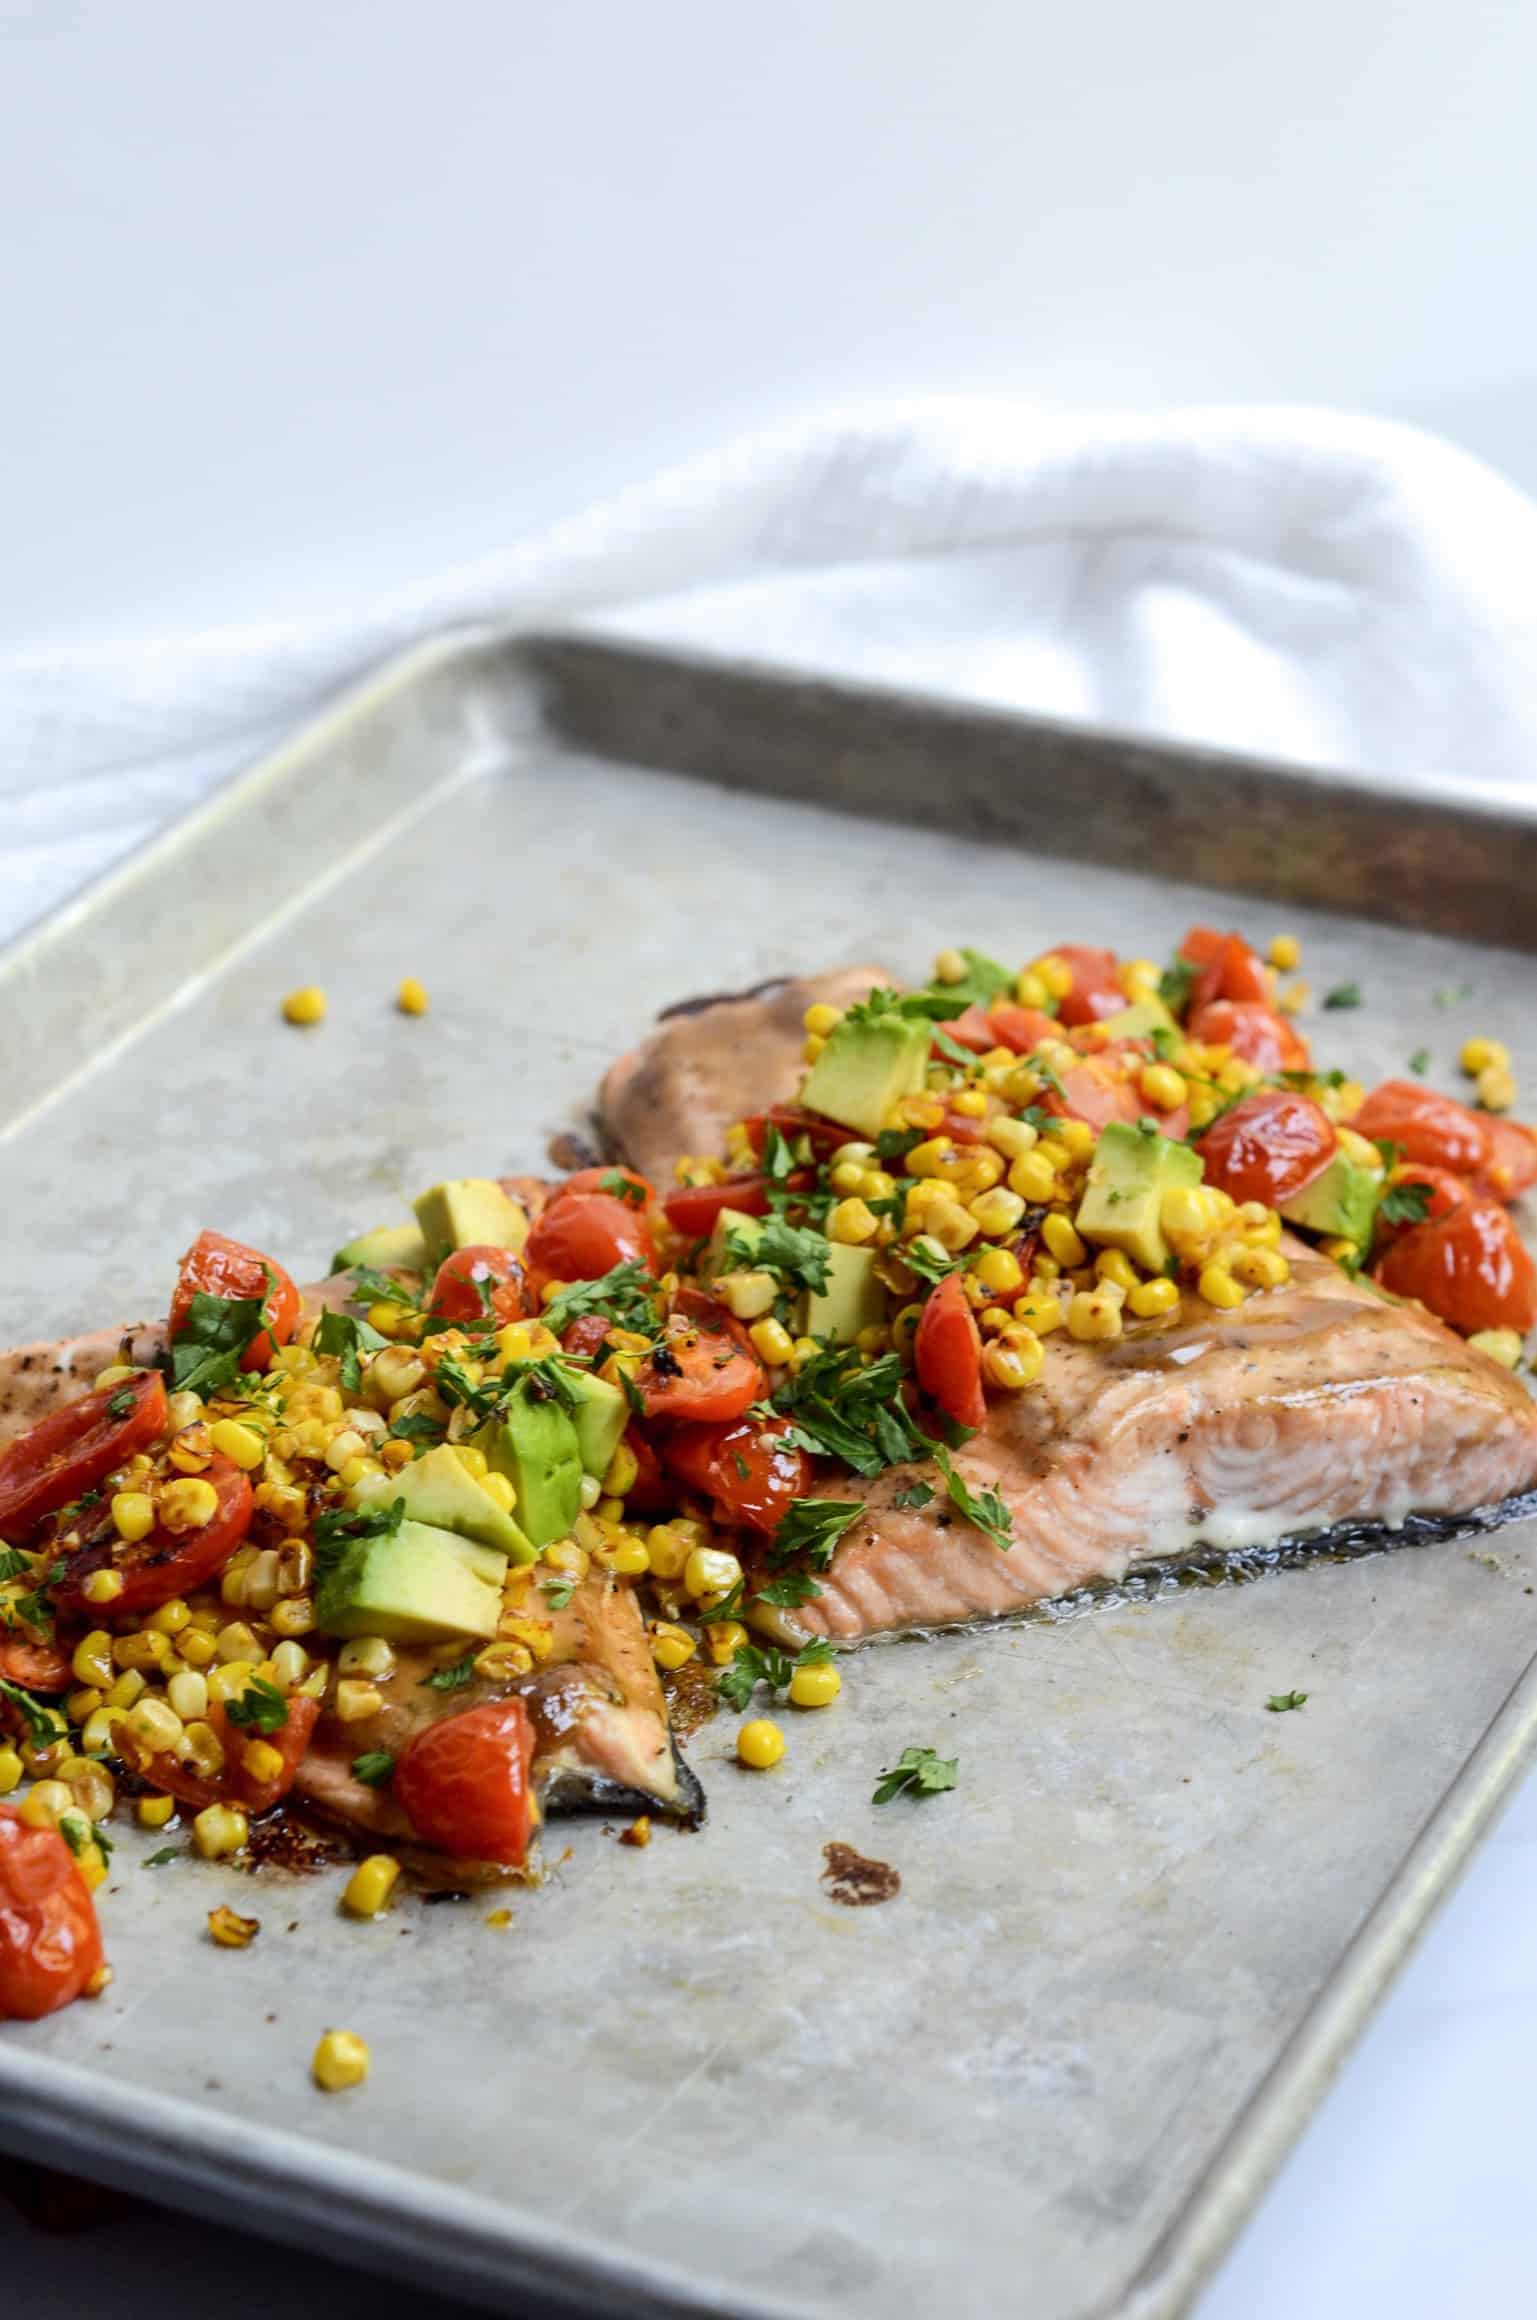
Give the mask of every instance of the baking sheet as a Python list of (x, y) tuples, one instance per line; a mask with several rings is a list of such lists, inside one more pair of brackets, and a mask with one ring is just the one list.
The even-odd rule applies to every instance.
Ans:
[[(726, 1716), (690, 1744), (712, 1804), (708, 1830), (621, 1850), (603, 1824), (564, 1823), (571, 1853), (498, 1932), (488, 1902), (401, 1905), (377, 1926), (338, 1917), (339, 1881), (141, 1862), (165, 1840), (125, 1829), (102, 1911), (117, 1980), (101, 2003), (0, 2032), (0, 2139), (169, 2199), (509, 2305), (536, 2293), (592, 2310), (745, 2314), (1171, 2314), (1183, 2309), (1530, 1748), (1537, 1719), (1534, 1525), (1475, 1539), (857, 1656), (835, 1709), (786, 1720), (791, 1752), (769, 1777), (737, 1770)], [(987, 715), (576, 643), (464, 638), (424, 649), (0, 961), (1, 1342), (160, 1309), (179, 1249), (206, 1223), (270, 1247), (302, 1275), (438, 1174), (541, 1167), (548, 1132), (579, 1117), (602, 1065), (672, 998), (869, 955), (908, 975), (958, 936), (1012, 958), (1067, 936), (1163, 956), (1194, 916), (1300, 931), (1313, 988), (1359, 980), (1367, 1005), (1327, 1017), (1326, 1055), (1372, 1079), (1429, 1045), (1442, 1080), (1469, 1029), (1504, 1037), (1530, 1073), (1528, 958), (1464, 940), (1471, 927), (1530, 943), (1531, 823), (1492, 801), (1391, 803), (1374, 792)], [(893, 1862), (904, 1892), (884, 1909), (840, 1910), (818, 1882), (830, 1839)], [(914, 1742), (960, 1756), (954, 1795), (873, 1809), (875, 1775)], [(366, 2090), (325, 2099), (306, 2078), (313, 2040), (330, 2024), (365, 2034), (375, 2059)], [(276, 1019), (281, 992), (314, 979), (331, 995), (327, 1025), (301, 1035)], [(264, 1921), (249, 1952), (214, 1949), (203, 1921), (225, 1899)], [(1288, 900), (1266, 907), (1170, 880), (1176, 862)], [(1301, 893), (1446, 930), (1365, 925), (1297, 902)], [(390, 1002), (404, 973), (428, 983), (434, 1011), (410, 1022)], [(1307, 1708), (1274, 1717), (1265, 1698), (1297, 1687)]]

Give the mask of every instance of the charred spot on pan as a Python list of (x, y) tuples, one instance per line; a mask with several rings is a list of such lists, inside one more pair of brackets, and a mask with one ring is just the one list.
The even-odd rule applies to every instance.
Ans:
[(820, 1878), (831, 1899), (849, 1907), (878, 1905), (894, 1898), (902, 1890), (900, 1873), (885, 1862), (864, 1856), (850, 1845), (834, 1841), (822, 1847), (825, 1865)]
[(344, 1843), (321, 1835), (282, 1807), (251, 1822), (248, 1843), (248, 1859), (254, 1869), (275, 1869), (294, 1874), (316, 1874), (350, 1857), (348, 1848)]
[(689, 997), (673, 1003), (659, 1011), (656, 1020), (662, 1022), (698, 1014), (720, 1005), (728, 1005), (765, 997), (785, 988), (790, 978), (778, 975), (743, 990)]

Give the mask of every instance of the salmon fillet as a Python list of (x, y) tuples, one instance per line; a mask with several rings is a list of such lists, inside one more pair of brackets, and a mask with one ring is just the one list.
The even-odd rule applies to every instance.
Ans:
[(1537, 1487), (1537, 1406), (1513, 1376), (1421, 1309), (1393, 1305), (1288, 1234), (1282, 1242), (1292, 1279), (1226, 1312), (1188, 1294), (1180, 1324), (1131, 1323), (1117, 1342), (1085, 1345), (1054, 1332), (1041, 1381), (1027, 1392), (990, 1403), (987, 1424), (953, 1459), (972, 1491), (997, 1490), (1012, 1518), (1013, 1544), (1005, 1553), (939, 1496), (921, 1511), (898, 1508), (896, 1498), (930, 1470), (895, 1466), (868, 1484), (849, 1477), (819, 1488), (865, 1507), (841, 1540), (818, 1597), (795, 1614), (797, 1631), (843, 1639), (993, 1616), (1199, 1551), (1248, 1549), (1350, 1523), (1399, 1527), (1410, 1514), (1463, 1516)]
[(625, 1159), (660, 1186), (671, 1184), (674, 1162), (684, 1153), (718, 1154), (729, 1123), (795, 1097), (801, 1073), (805, 1010), (819, 1000), (844, 1009), (893, 978), (882, 967), (856, 966), (772, 983), (746, 993), (687, 1002), (665, 1013), (657, 1029), (609, 1068), (600, 1090), (600, 1116)]

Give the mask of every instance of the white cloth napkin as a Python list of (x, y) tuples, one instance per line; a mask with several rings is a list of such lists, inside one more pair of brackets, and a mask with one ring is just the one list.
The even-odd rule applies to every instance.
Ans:
[(0, 939), (34, 918), (300, 722), (347, 680), (414, 639), (453, 623), (490, 618), (525, 627), (571, 623), (921, 687), (1127, 729), (1236, 746), (1328, 767), (1519, 785), (1537, 762), (1537, 507), (1468, 456), (1400, 426), (1301, 408), (1070, 417), (1011, 404), (933, 401), (834, 417), (747, 440), (694, 461), (522, 544), (374, 604), (348, 603), (323, 623), (272, 622), (0, 657)]

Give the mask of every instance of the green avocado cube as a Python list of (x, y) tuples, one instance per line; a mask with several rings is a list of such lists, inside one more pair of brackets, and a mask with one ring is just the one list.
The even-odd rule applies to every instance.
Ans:
[(700, 1259), (699, 1270), (702, 1278), (713, 1279), (730, 1272), (750, 1267), (766, 1220), (733, 1208), (724, 1207), (717, 1212), (714, 1227)]
[(468, 1470), (456, 1450), (445, 1442), (430, 1449), (409, 1466), (396, 1473), (365, 1476), (348, 1494), (352, 1507), (388, 1506), (397, 1498), (403, 1501), (407, 1517), (417, 1522), (457, 1533), (462, 1537), (498, 1549), (516, 1563), (534, 1561), (536, 1551), (515, 1520)]
[(349, 1542), (319, 1578), (315, 1596), (316, 1625), (322, 1632), (342, 1638), (370, 1634), (401, 1642), (431, 1642), (462, 1636), (488, 1639), (496, 1635), (508, 1558), (503, 1552), (439, 1528), (406, 1519), (392, 1535)]
[(515, 1490), (518, 1525), (537, 1550), (569, 1533), (580, 1510), (583, 1467), (579, 1435), (573, 1418), (534, 1372), (520, 1376), (501, 1410), (483, 1424), (471, 1438), (486, 1456), (490, 1468), (506, 1476)]
[(507, 1249), (521, 1255), (529, 1230), (527, 1212), (493, 1180), (469, 1178), (442, 1182), (423, 1193), (412, 1203), (426, 1248), (435, 1254), (484, 1245)]
[(428, 1259), (427, 1247), (420, 1227), (414, 1223), (383, 1226), (366, 1232), (339, 1249), (331, 1260), (332, 1274), (365, 1265), (376, 1270), (397, 1269), (421, 1272), (426, 1270)]
[(622, 1389), (589, 1371), (563, 1362), (557, 1366), (576, 1400), (576, 1407), (568, 1413), (574, 1423), (583, 1472), (601, 1479), (607, 1470), (626, 1430), (630, 1411)]
[(1168, 1007), (1157, 996), (1149, 996), (1135, 1002), (1119, 1012), (1101, 1020), (1100, 1029), (1116, 1039), (1150, 1039), (1156, 1031), (1178, 1032), (1178, 1026)]
[(864, 1329), (881, 1326), (886, 1318), (886, 1291), (876, 1272), (876, 1253), (866, 1248), (830, 1242), (826, 1286), (822, 1291), (804, 1290), (799, 1315), (799, 1333), (846, 1345), (853, 1344)]
[(1150, 1273), (1162, 1272), (1171, 1254), (1161, 1226), (1162, 1197), (1173, 1187), (1198, 1185), (1204, 1166), (1195, 1149), (1162, 1136), (1152, 1128), (1115, 1121), (1101, 1131), (1076, 1218), (1077, 1230), (1087, 1242), (1121, 1250)]
[(872, 1139), (879, 1133), (892, 1106), (903, 1097), (923, 1092), (934, 1027), (928, 1021), (889, 1014), (853, 1020), (846, 1017), (832, 1032), (804, 1082), (801, 1100), (805, 1107)]
[(1325, 1169), (1299, 1192), (1280, 1204), (1280, 1215), (1289, 1222), (1317, 1234), (1347, 1238), (1364, 1250), (1370, 1245), (1379, 1201), (1386, 1182), (1385, 1171), (1368, 1169), (1338, 1151)]

